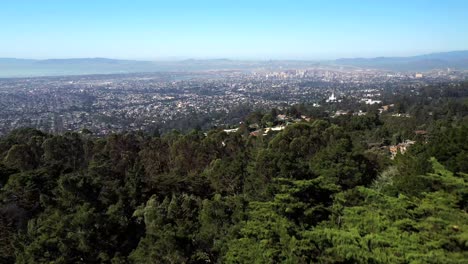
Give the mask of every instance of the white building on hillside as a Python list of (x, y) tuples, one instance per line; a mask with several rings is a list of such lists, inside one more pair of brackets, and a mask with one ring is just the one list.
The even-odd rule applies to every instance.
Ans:
[(328, 102), (336, 102), (337, 100), (337, 99), (334, 94), (334, 91), (331, 96), (325, 101)]

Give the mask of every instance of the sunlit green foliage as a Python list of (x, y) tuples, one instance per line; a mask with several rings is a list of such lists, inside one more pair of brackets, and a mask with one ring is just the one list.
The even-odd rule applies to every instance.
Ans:
[[(459, 113), (466, 108), (448, 104), (437, 114), (445, 118), (426, 124), (431, 133), (428, 137), (411, 137), (418, 142), (391, 161), (387, 147), (393, 140), (397, 143), (411, 136), (417, 120), (398, 123), (394, 119), (377, 115), (375, 111), (365, 116), (305, 121), (289, 125), (284, 131), (249, 137), (249, 125), (270, 126), (276, 123), (277, 110), (265, 114), (254, 112), (236, 133), (225, 133), (221, 129), (204, 132), (197, 130), (185, 134), (174, 131), (163, 135), (138, 133), (117, 134), (98, 139), (87, 133), (66, 133), (62, 135), (49, 135), (30, 129), (17, 130), (0, 140), (0, 263), (464, 263), (468, 257), (468, 164), (468, 128)], [(308, 109), (303, 104), (288, 110), (295, 118)]]

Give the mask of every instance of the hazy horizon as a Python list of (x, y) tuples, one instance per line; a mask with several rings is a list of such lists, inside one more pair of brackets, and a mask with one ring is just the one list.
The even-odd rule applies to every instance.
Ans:
[(325, 58), (321, 59), (307, 58), (287, 58), (289, 57), (281, 58), (248, 58), (238, 57), (240, 58), (224, 56), (216, 57), (175, 57), (167, 56), (169, 57), (151, 58), (132, 58), (110, 57), (99, 56), (93, 57), (49, 57), (39, 58), (17, 57), (0, 57), (0, 59), (6, 59), (29, 60), (69, 60), (92, 59), (103, 59), (118, 60), (141, 61), (161, 62), (170, 61), (199, 60), (222, 60), (245, 61), (276, 61), (274, 60), (282, 61), (280, 60), (289, 61), (287, 60), (296, 61), (331, 61), (341, 59), (359, 59), (386, 58), (411, 57), (443, 53), (464, 52), (468, 52), (468, 49), (464, 50), (456, 50), (438, 51), (430, 52), (422, 54), (422, 53), (409, 54), (405, 56), (367, 56), (341, 57)]

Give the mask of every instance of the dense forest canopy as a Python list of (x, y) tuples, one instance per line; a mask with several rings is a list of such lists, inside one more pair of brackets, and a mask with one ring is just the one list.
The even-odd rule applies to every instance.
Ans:
[[(98, 138), (86, 131), (52, 135), (31, 129), (19, 129), (0, 139), (0, 263), (466, 263), (468, 254), (468, 87), (464, 86), (422, 88), (418, 97), (399, 96), (393, 91), (384, 97), (396, 105), (389, 111), (408, 113), (407, 118), (383, 114), (369, 106), (366, 115), (347, 115), (331, 118), (309, 105), (296, 105), (283, 113), (289, 116), (309, 115), (311, 120), (297, 122), (280, 131), (271, 131), (264, 135), (250, 136), (252, 123), (262, 128), (276, 124), (278, 110), (251, 113), (236, 133), (227, 133), (220, 129), (182, 133), (175, 131), (161, 135), (134, 132)], [(399, 153), (391, 160), (387, 146), (399, 144), (405, 140), (415, 141), (404, 154)]]

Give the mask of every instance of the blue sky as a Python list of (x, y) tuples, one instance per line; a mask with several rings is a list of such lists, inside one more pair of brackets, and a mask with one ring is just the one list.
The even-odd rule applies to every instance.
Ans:
[(237, 59), (330, 59), (343, 57), (403, 56), (443, 51), (468, 49), (468, 0), (351, 0), (267, 1), (243, 0), (191, 1), (93, 0), (5, 0), (0, 3), (0, 57), (35, 58), (106, 57), (112, 58), (135, 59), (230, 58)]

